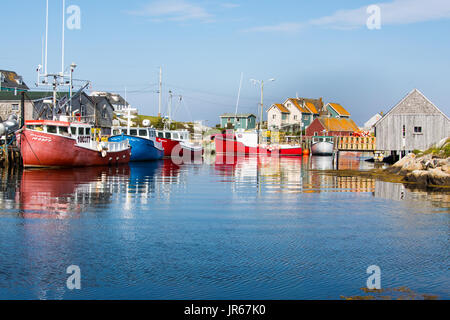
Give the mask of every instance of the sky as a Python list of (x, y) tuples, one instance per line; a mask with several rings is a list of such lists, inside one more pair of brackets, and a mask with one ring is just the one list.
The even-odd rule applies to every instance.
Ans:
[[(215, 126), (219, 121), (219, 115), (228, 112), (235, 112), (241, 76), (244, 74), (238, 112), (259, 114), (260, 87), (250, 79), (265, 80), (264, 97), (264, 109), (293, 97), (323, 98), (325, 102), (340, 103), (349, 111), (357, 124), (361, 125), (377, 112), (389, 110), (414, 88), (419, 88), (443, 113), (450, 114), (450, 0), (394, 0), (377, 2), (360, 0), (275, 1), (261, 0), (236, 1), (232, 0), (137, 0), (117, 1), (95, 0), (66, 0), (66, 8), (75, 5), (80, 8), (80, 26), (74, 28), (73, 11), (66, 14), (66, 22), (72, 23), (72, 28), (66, 27), (65, 38), (65, 61), (67, 66), (72, 62), (76, 63), (75, 77), (92, 81), (91, 89), (121, 93), (141, 114), (156, 115), (158, 111), (158, 88), (159, 66), (163, 68), (163, 114), (167, 112), (169, 89), (173, 92), (173, 110), (175, 121), (207, 120), (206, 125)], [(36, 69), (42, 58), (42, 40), (45, 33), (45, 0), (0, 0), (3, 31), (0, 44), (0, 69), (13, 70), (22, 75), (30, 88), (35, 89)], [(48, 72), (59, 72), (61, 67), (62, 0), (50, 0), (49, 16)], [(274, 78), (273, 82), (265, 81)]]

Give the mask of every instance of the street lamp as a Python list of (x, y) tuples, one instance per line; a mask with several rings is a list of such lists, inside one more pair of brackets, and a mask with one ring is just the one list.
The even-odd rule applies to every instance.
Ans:
[[(254, 85), (259, 84), (261, 88), (261, 108), (260, 123), (259, 128), (260, 132), (262, 132), (263, 114), (263, 107), (264, 89), (264, 85), (265, 81), (264, 80), (258, 80), (252, 79), (250, 80)], [(272, 78), (267, 80), (266, 81), (269, 82), (273, 82), (277, 79)]]

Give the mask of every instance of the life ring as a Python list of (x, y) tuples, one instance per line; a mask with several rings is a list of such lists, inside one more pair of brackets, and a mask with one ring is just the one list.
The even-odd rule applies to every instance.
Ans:
[(107, 151), (106, 150), (102, 150), (101, 153), (101, 154), (104, 159), (107, 155)]

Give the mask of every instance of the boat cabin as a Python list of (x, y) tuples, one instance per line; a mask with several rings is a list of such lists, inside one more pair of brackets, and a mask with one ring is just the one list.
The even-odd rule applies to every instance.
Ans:
[(26, 121), (25, 124), (26, 128), (29, 130), (55, 135), (76, 139), (79, 144), (83, 144), (90, 143), (91, 141), (92, 128), (91, 125), (83, 123), (74, 123), (61, 121), (43, 120), (35, 120), (31, 121)]
[(127, 135), (131, 136), (144, 138), (149, 139), (155, 138), (156, 137), (156, 133), (155, 129), (151, 128), (140, 128), (116, 127), (112, 129), (113, 136), (123, 135)]
[(162, 138), (167, 139), (178, 141), (188, 141), (190, 140), (189, 137), (190, 136), (189, 131), (176, 131), (162, 130), (164, 131), (157, 130), (156, 133), (158, 138)]
[(315, 143), (324, 142), (328, 142), (332, 144), (334, 143), (334, 137), (332, 136), (314, 136), (312, 137), (312, 141), (313, 145)]

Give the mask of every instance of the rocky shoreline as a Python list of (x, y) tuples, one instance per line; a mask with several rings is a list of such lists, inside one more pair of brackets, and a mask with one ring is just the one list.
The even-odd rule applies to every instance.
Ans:
[(403, 181), (411, 183), (415, 183), (419, 185), (427, 187), (429, 186), (450, 187), (450, 157), (446, 158), (442, 158), (436, 155), (430, 154), (419, 156), (414, 155), (416, 154), (408, 154), (408, 155), (384, 171), (388, 173), (403, 176)]

